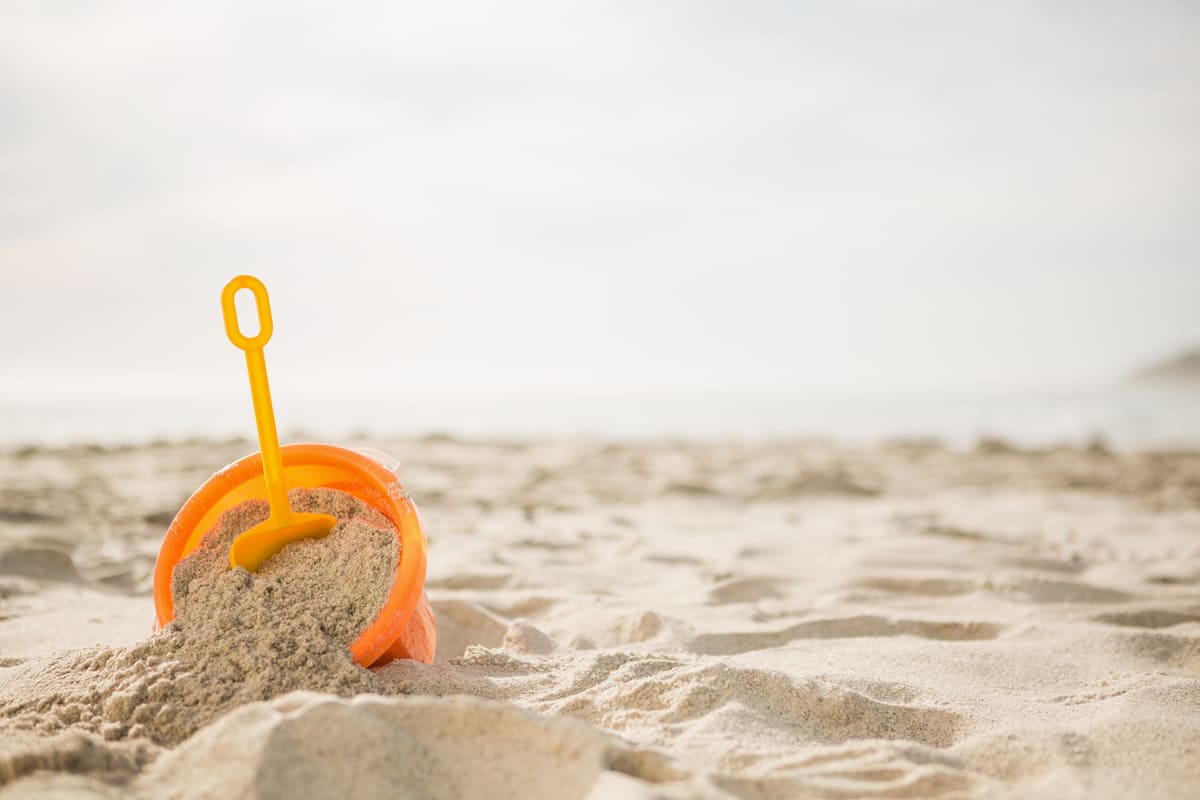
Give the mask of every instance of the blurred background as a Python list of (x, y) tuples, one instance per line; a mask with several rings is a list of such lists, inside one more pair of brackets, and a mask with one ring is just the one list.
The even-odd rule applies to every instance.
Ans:
[(1200, 10), (1192, 0), (1117, 4), (904, 2), (268, 3), (69, 2), (14, 0), (0, 7), (0, 444), (131, 441), (254, 433), (242, 357), (223, 336), (220, 286), (241, 271), (260, 275), (271, 292), (276, 332), (266, 354), (284, 437), (443, 432), (476, 435), (823, 436), (846, 441), (930, 435), (958, 445), (997, 435), (1028, 446), (1101, 439), (1119, 448), (1200, 445), (1200, 328)]

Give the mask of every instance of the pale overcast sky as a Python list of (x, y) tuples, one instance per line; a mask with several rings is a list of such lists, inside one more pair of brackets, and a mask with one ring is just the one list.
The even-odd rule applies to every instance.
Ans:
[(242, 393), (240, 363), (222, 333), (217, 296), (224, 281), (240, 271), (261, 275), (272, 292), (277, 326), (268, 362), (289, 388), (347, 377), (369, 389), (703, 388), (865, 390), (1060, 386), (1110, 380), (1143, 361), (1200, 341), (1200, 4), (1185, 2), (788, 2), (434, 3), (60, 2), (10, 0), (0, 8), (0, 394), (22, 396), (152, 386), (171, 392), (223, 385)]

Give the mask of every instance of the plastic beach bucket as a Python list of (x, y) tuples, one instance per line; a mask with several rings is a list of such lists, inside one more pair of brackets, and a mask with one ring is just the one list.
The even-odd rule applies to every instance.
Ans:
[[(377, 666), (401, 657), (431, 663), (436, 649), (436, 626), (424, 588), (427, 554), (427, 543), (415, 505), (390, 469), (364, 454), (336, 446), (321, 444), (292, 444), (280, 448), (287, 485), (291, 487), (330, 488), (350, 494), (386, 516), (399, 531), (401, 553), (391, 593), (378, 616), (349, 647), (355, 661), (364, 666)], [(260, 453), (253, 453), (214, 473), (184, 504), (168, 528), (154, 569), (154, 596), (158, 628), (167, 624), (176, 616), (170, 585), (174, 566), (194, 549), (224, 511), (249, 499), (267, 499), (267, 492)]]

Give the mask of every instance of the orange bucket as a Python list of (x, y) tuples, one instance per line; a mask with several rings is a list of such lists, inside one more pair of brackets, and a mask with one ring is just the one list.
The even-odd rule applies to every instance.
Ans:
[[(377, 666), (401, 657), (431, 664), (436, 648), (436, 626), (424, 588), (427, 554), (427, 544), (416, 507), (392, 471), (365, 455), (345, 448), (322, 444), (292, 444), (280, 448), (287, 487), (332, 488), (352, 495), (386, 516), (399, 530), (401, 553), (392, 590), (379, 615), (349, 648), (355, 662), (363, 666)], [(250, 454), (215, 473), (185, 503), (169, 526), (156, 562), (154, 574), (154, 598), (159, 629), (176, 616), (170, 585), (174, 566), (196, 548), (224, 511), (249, 499), (268, 499), (260, 453)]]

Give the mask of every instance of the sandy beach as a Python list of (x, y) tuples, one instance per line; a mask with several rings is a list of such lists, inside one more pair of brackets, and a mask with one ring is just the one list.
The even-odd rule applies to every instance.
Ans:
[(257, 448), (246, 441), (14, 450), (0, 455), (0, 797), (244, 797), (801, 798), (918, 797), (1191, 798), (1200, 793), (1200, 453), (1111, 453), (1103, 447), (1022, 451), (993, 440), (964, 453), (919, 440), (852, 449), (818, 442), (465, 441), (429, 438), (363, 442), (397, 456), (430, 538), (428, 590), (440, 631), (436, 663), (395, 662), (373, 675), (377, 692), (340, 697), (316, 685), (236, 707), (179, 743), (165, 746), (132, 730), (40, 726), (30, 698), (40, 676), (81, 647), (128, 647), (152, 635), (151, 574), (164, 531), (183, 500), (217, 468)]

